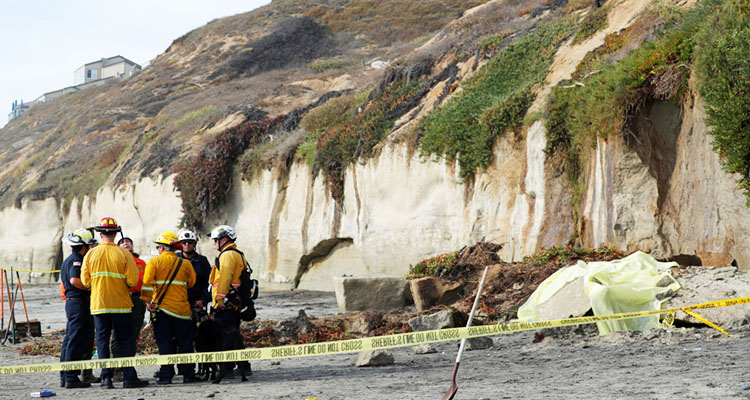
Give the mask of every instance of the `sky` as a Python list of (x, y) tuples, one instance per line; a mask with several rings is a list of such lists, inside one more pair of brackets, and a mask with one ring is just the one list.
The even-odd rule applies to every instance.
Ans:
[(144, 67), (153, 59), (167, 49), (174, 39), (215, 19), (249, 11), (269, 3), (270, 0), (132, 0), (125, 2), (108, 2), (89, 0), (0, 0), (0, 128), (5, 125), (14, 100), (30, 102), (45, 93), (73, 85), (73, 72), (82, 65), (106, 57), (120, 55)]

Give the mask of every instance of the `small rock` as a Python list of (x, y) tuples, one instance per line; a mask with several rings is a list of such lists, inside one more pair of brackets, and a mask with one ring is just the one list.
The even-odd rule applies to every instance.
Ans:
[(355, 365), (359, 367), (372, 366), (381, 366), (390, 365), (394, 364), (394, 358), (391, 352), (384, 350), (372, 350), (370, 351), (365, 351), (360, 353), (356, 362)]
[(422, 331), (449, 328), (455, 327), (452, 312), (444, 310), (434, 314), (418, 316), (407, 321), (413, 331)]
[(279, 365), (281, 364), (280, 361), (273, 361), (269, 364), (272, 365)]
[(664, 276), (661, 280), (657, 282), (656, 286), (659, 287), (667, 287), (674, 283), (675, 280), (670, 276)]
[(469, 351), (476, 350), (481, 350), (491, 348), (494, 344), (492, 339), (488, 337), (478, 337), (472, 338), (467, 339), (466, 344), (465, 350)]
[(375, 329), (382, 320), (382, 313), (370, 310), (371, 311), (358, 312), (349, 314), (343, 317), (342, 322), (343, 327), (346, 332), (352, 332), (366, 334)]
[(432, 345), (428, 344), (425, 344), (421, 345), (412, 347), (412, 352), (415, 354), (428, 354), (435, 353), (437, 352), (435, 348)]
[(297, 318), (291, 318), (280, 321), (276, 323), (273, 329), (280, 337), (287, 338), (296, 337), (302, 335), (308, 334), (318, 329), (309, 319), (304, 310), (299, 310)]
[(385, 61), (381, 61), (379, 60), (371, 63), (371, 67), (375, 69), (383, 69), (387, 68), (390, 63)]

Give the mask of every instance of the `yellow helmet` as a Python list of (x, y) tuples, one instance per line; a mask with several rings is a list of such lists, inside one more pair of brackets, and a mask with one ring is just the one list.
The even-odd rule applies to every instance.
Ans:
[(161, 244), (166, 245), (171, 247), (175, 247), (179, 243), (178, 236), (174, 233), (170, 231), (166, 231), (159, 235), (159, 236), (155, 242), (157, 244)]

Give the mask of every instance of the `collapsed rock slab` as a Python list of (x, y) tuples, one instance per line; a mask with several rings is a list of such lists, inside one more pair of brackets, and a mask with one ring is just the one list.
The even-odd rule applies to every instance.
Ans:
[(394, 358), (391, 352), (384, 350), (372, 350), (359, 353), (358, 359), (355, 364), (358, 367), (381, 366), (390, 365), (394, 364)]
[(408, 303), (409, 297), (408, 282), (402, 276), (385, 274), (372, 274), (368, 275), (348, 276), (337, 276), (333, 278), (335, 295), (340, 312), (372, 310), (388, 311), (402, 307)]
[(409, 319), (408, 322), (413, 331), (422, 331), (442, 329), (455, 327), (453, 313), (449, 311), (444, 310), (430, 315), (422, 315)]
[[(682, 287), (673, 298), (663, 303), (662, 308), (676, 308), (713, 301), (746, 296), (750, 296), (750, 274), (733, 266), (721, 267), (722, 268), (693, 266), (673, 270), (673, 274)], [(695, 310), (698, 314), (719, 325), (741, 325), (750, 320), (750, 303), (725, 307)], [(676, 319), (694, 323), (701, 323), (683, 312), (676, 312)]]
[(534, 310), (540, 321), (545, 321), (569, 318), (570, 317), (578, 317), (582, 316), (591, 309), (591, 302), (584, 289), (584, 281), (582, 276), (568, 283), (561, 289), (546, 301), (535, 306)]
[(449, 305), (461, 299), (463, 292), (463, 286), (459, 283), (446, 283), (435, 277), (424, 277), (415, 279), (409, 280), (411, 294), (415, 305), (418, 311), (422, 311), (430, 308), (436, 305)]

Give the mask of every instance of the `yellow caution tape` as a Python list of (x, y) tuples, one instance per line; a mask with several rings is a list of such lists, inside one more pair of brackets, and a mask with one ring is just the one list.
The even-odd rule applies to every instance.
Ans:
[(0, 270), (15, 271), (19, 272), (32, 273), (59, 273), (60, 271), (59, 269), (55, 270), (47, 270), (43, 271), (33, 270), (26, 270), (7, 267), (0, 267)]
[(709, 326), (730, 337), (739, 337), (742, 335), (735, 335), (727, 333), (725, 330), (696, 313), (687, 308), (681, 310), (696, 319), (701, 322)]
[[(150, 366), (191, 363), (250, 361), (328, 355), (413, 346), (432, 343), (550, 328), (594, 323), (598, 321), (628, 319), (657, 314), (673, 314), (678, 311), (683, 311), (694, 317), (698, 315), (690, 310), (698, 308), (713, 308), (750, 303), (750, 296), (733, 299), (717, 301), (679, 308), (636, 312), (535, 322), (518, 322), (470, 327), (443, 329), (337, 341), (262, 348), (254, 348), (230, 351), (144, 356), (63, 362), (32, 364), (0, 367), (0, 375), (5, 374), (44, 372), (99, 368), (116, 368)], [(714, 324), (699, 316), (702, 322), (728, 335), (730, 335)]]

